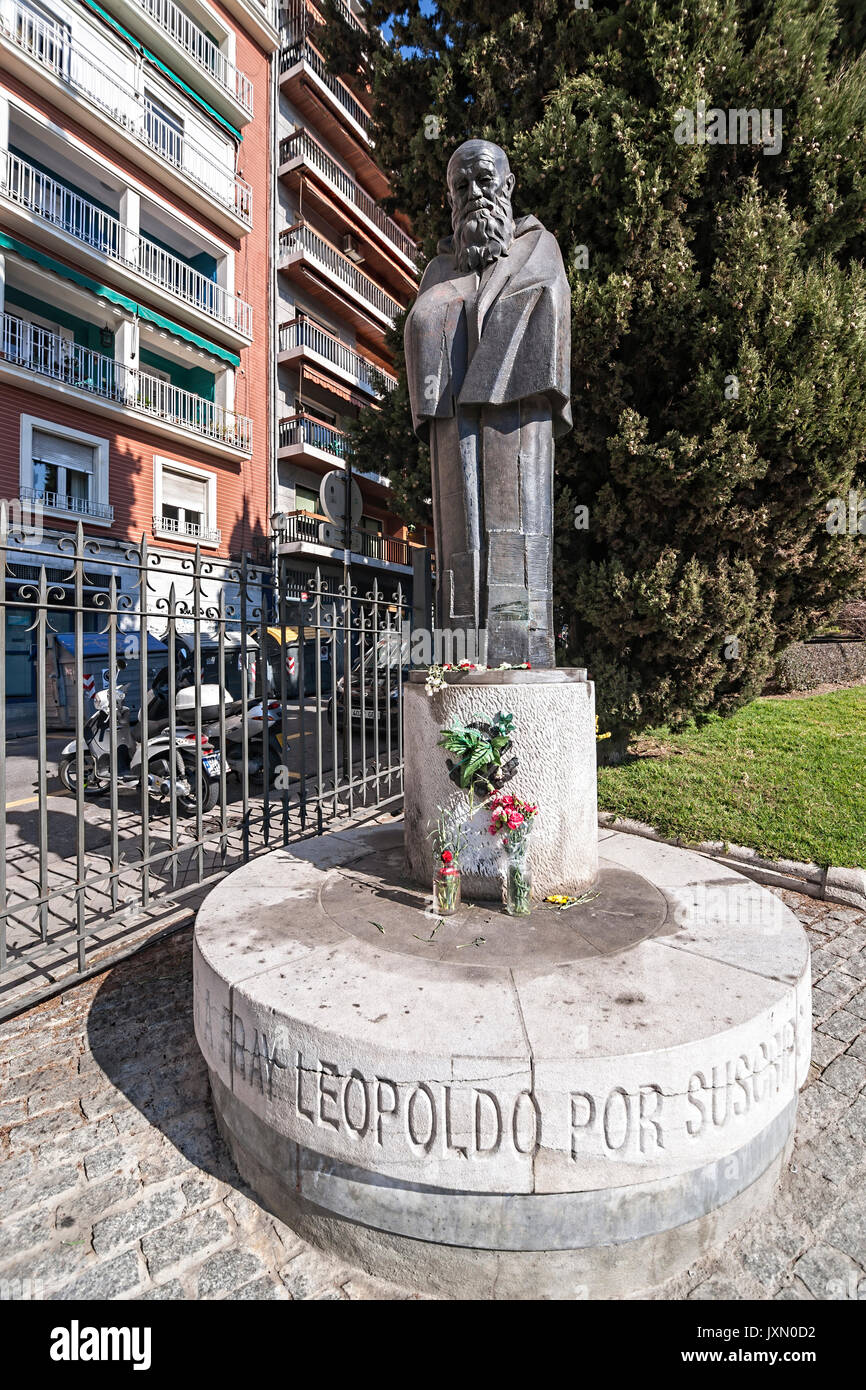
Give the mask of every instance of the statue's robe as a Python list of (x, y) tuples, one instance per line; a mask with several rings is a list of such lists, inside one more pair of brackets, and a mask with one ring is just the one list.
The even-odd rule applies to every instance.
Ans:
[(552, 507), (554, 438), (570, 429), (570, 290), (556, 239), (531, 215), (518, 220), (510, 249), (478, 273), (458, 271), (450, 237), (440, 242), (438, 255), (427, 267), (404, 329), (408, 382), (415, 431), (430, 444), (437, 579), (437, 625), (473, 633), (487, 629), (487, 664), (530, 662), (542, 668), (555, 665), (552, 605)]

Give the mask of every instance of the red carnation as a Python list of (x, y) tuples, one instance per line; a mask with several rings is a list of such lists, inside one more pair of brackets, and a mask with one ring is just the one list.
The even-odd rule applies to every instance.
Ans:
[(447, 864), (452, 862), (453, 858), (453, 853), (447, 850), (442, 853), (441, 857), (443, 862)]

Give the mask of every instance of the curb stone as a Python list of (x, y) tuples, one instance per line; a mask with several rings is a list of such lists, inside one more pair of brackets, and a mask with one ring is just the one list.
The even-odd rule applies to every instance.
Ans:
[(615, 829), (676, 847), (685, 848), (712, 858), (767, 886), (788, 888), (818, 899), (866, 910), (866, 869), (832, 866), (825, 868), (820, 865), (782, 859), (775, 861), (761, 857), (755, 850), (725, 842), (691, 842), (680, 837), (666, 838), (650, 825), (608, 812), (598, 812), (599, 829)]

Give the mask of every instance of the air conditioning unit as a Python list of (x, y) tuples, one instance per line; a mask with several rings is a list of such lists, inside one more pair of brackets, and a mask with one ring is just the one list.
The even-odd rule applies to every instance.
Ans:
[(347, 234), (343, 237), (342, 246), (342, 250), (345, 255), (357, 263), (363, 262), (364, 257), (356, 237), (352, 234)]

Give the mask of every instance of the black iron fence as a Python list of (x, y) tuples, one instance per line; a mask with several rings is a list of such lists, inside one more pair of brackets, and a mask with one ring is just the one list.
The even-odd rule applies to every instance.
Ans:
[(0, 760), (0, 1017), (117, 958), (188, 916), (209, 884), (250, 857), (325, 829), (333, 819), (397, 808), (403, 791), (402, 690), (408, 659), (411, 608), (400, 582), (385, 573), (357, 588), (348, 569), (341, 583), (315, 570), (300, 591), (285, 555), (273, 567), (210, 558), (199, 548), (185, 556), (99, 539), (77, 531), (51, 541), (26, 528), (12, 529), (0, 507), (0, 558), (5, 582), (0, 598), (0, 723), (6, 757)]

